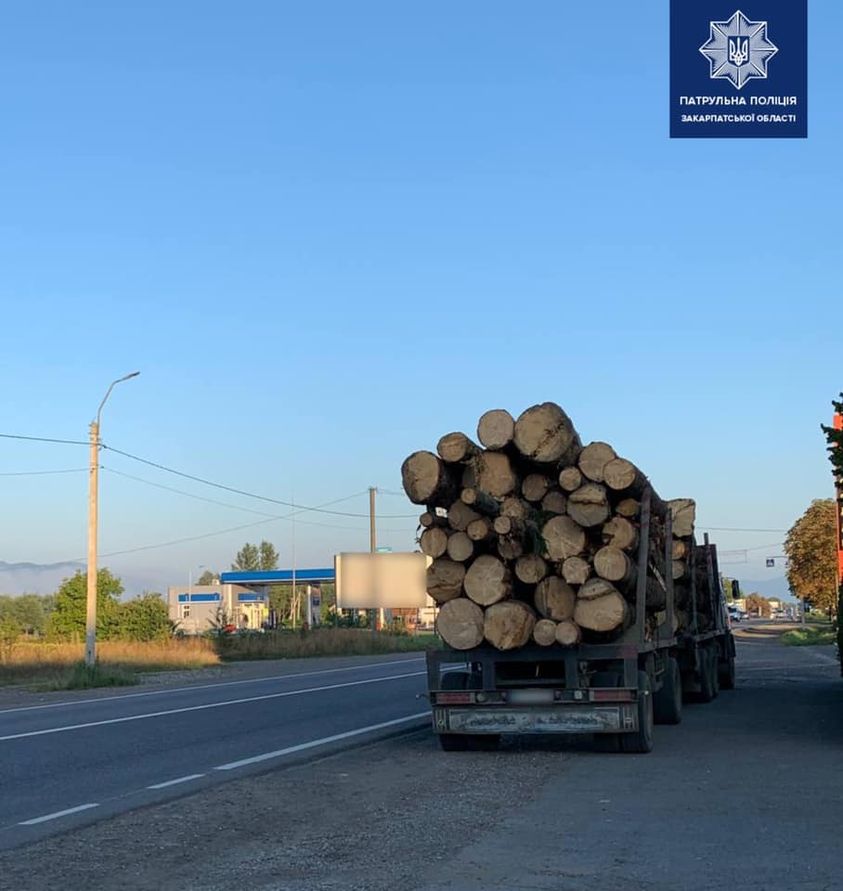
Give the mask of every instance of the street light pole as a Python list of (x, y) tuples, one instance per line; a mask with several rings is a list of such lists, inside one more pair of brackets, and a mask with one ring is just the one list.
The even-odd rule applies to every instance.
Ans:
[(86, 605), (86, 630), (85, 665), (92, 668), (96, 661), (97, 579), (98, 487), (98, 456), (100, 445), (100, 424), (102, 410), (112, 390), (116, 384), (138, 376), (140, 372), (136, 371), (112, 382), (109, 387), (99, 406), (95, 420), (91, 422), (89, 432), (90, 450), (88, 520), (87, 590)]

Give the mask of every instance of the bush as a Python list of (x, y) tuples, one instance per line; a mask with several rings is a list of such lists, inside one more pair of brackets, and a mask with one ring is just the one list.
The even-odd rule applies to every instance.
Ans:
[(788, 631), (781, 635), (781, 639), (784, 644), (791, 646), (805, 646), (828, 645), (835, 643), (836, 633), (832, 627), (807, 627), (803, 629), (796, 629)]

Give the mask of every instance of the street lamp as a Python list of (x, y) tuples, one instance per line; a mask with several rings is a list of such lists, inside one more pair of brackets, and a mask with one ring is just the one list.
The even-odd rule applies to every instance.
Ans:
[(89, 481), (87, 588), (86, 630), (85, 663), (87, 667), (94, 667), (96, 660), (97, 579), (97, 540), (98, 518), (98, 456), (100, 445), (100, 423), (102, 410), (115, 385), (138, 376), (141, 372), (137, 371), (113, 381), (110, 385), (98, 408), (96, 418), (90, 425), (90, 458)]

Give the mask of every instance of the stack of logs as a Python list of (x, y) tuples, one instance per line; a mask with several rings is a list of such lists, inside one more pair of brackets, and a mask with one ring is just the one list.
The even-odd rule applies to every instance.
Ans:
[[(581, 639), (597, 642), (614, 639), (633, 621), (638, 571), (641, 499), (649, 487), (651, 504), (646, 575), (647, 628), (650, 635), (664, 619), (667, 571), (675, 579), (677, 631), (687, 627), (691, 572), (694, 568), (693, 533), (695, 505), (689, 498), (666, 503), (656, 495), (643, 473), (604, 441), (583, 445), (568, 415), (554, 402), (531, 406), (516, 419), (500, 408), (484, 413), (476, 429), (479, 445), (464, 433), (448, 433), (439, 440), (436, 454), (423, 450), (408, 456), (401, 469), (404, 488), (411, 501), (427, 507), (420, 519), (420, 549), (434, 560), (427, 571), (428, 592), (440, 607), (436, 627), (448, 646), (466, 651), (486, 641), (503, 651), (534, 642), (544, 646), (577, 644)], [(670, 510), (673, 526), (672, 567), (666, 567), (665, 519)]]

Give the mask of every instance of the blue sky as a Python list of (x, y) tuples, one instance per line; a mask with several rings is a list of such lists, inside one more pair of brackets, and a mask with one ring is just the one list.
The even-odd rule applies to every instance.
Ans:
[[(345, 2), (12, 3), (0, 37), (0, 296), (5, 337), (0, 360), (0, 431), (81, 439), (109, 381), (137, 368), (143, 375), (116, 389), (104, 413), (103, 440), (118, 448), (229, 485), (312, 506), (365, 491), (369, 484), (397, 492), (402, 457), (452, 429), (473, 430), (482, 411), (553, 399), (568, 409), (585, 440), (608, 439), (649, 473), (664, 497), (695, 496), (702, 526), (785, 530), (813, 498), (831, 495), (831, 478), (819, 429), (839, 389), (841, 236), (839, 3), (813, 0), (810, 27), (810, 135), (808, 140), (668, 140), (668, 3), (607, 3), (597, 26), (588, 4), (476, 2), (360, 2)], [(103, 554), (199, 535), (263, 519), (242, 509), (275, 512), (274, 506), (211, 490), (106, 452), (104, 467), (241, 507), (212, 505), (103, 472), (101, 548)], [(1, 478), (0, 560), (50, 562), (85, 554), (86, 477), (80, 474)], [(290, 564), (294, 537), (290, 522), (276, 521), (247, 530), (102, 560), (117, 571), (163, 586), (202, 565), (225, 568), (243, 541), (269, 537)], [(366, 518), (308, 514), (295, 527), (297, 565), (326, 564), (336, 551), (368, 547)], [(85, 467), (85, 448), (0, 441), (0, 473)], [(717, 533), (722, 549), (749, 552), (749, 562), (723, 567), (734, 575), (764, 579), (763, 557), (781, 552), (779, 533)], [(400, 550), (412, 544), (415, 508), (384, 491), (379, 540)], [(335, 509), (365, 515), (367, 498), (361, 494)]]

